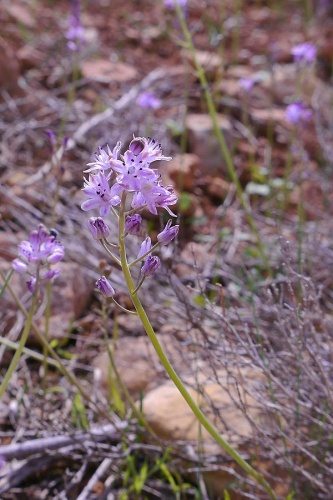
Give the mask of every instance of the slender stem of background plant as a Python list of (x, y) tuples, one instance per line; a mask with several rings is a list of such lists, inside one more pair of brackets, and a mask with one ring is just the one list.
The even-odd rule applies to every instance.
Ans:
[(10, 280), (14, 273), (14, 271), (15, 270), (11, 269), (8, 274), (6, 278), (4, 279), (4, 283), (2, 289), (0, 291), (0, 299), (1, 297), (10, 281)]
[(190, 31), (188, 28), (187, 23), (181, 8), (178, 2), (176, 2), (175, 7), (182, 31), (188, 48), (191, 53), (198, 78), (203, 89), (207, 105), (208, 111), (211, 117), (214, 132), (218, 140), (226, 165), (229, 177), (235, 186), (237, 195), (242, 207), (245, 212), (248, 223), (253, 233), (256, 237), (259, 251), (264, 262), (266, 269), (269, 270), (269, 262), (266, 254), (264, 245), (261, 238), (245, 196), (233, 163), (232, 157), (223, 134), (218, 124), (217, 113), (214, 102), (203, 67), (198, 60)]
[[(45, 315), (45, 334), (44, 332), (45, 339), (48, 343), (49, 333), (49, 328), (51, 312), (51, 308), (52, 286), (51, 281), (48, 281), (46, 287), (46, 293), (47, 297)], [(47, 349), (45, 345), (43, 345), (43, 357), (44, 355), (43, 363), (43, 367), (42, 386), (43, 396), (45, 397), (46, 392), (47, 378), (48, 365), (47, 358)], [(42, 407), (42, 417), (43, 419), (44, 404)]]
[[(36, 360), (37, 361), (43, 362), (44, 358), (44, 355), (26, 347), (23, 348), (23, 353), (31, 358)], [(16, 351), (19, 347), (19, 343), (11, 341), (9, 339), (2, 337), (0, 337), (0, 344), (2, 344), (11, 349)], [(58, 363), (53, 359), (49, 357), (48, 356), (47, 361), (48, 365), (52, 366), (60, 370), (61, 372), (61, 368), (60, 368)]]
[(9, 367), (1, 384), (0, 389), (0, 400), (1, 400), (6, 390), (12, 376), (13, 375), (18, 364), (27, 340), (29, 334), (31, 329), (32, 324), (33, 316), (35, 312), (37, 304), (37, 293), (34, 293), (33, 298), (32, 296), (32, 301), (28, 315), (26, 319), (25, 326), (22, 333), (18, 347), (16, 351)]
[[(269, 368), (269, 364), (267, 359), (263, 345), (263, 340), (258, 319), (255, 303), (254, 297), (255, 297), (254, 291), (255, 287), (253, 285), (252, 281), (250, 281), (251, 297), (251, 304), (253, 315), (255, 327), (257, 335), (258, 343), (260, 347), (260, 356), (267, 376), (269, 393), (273, 404), (277, 404), (277, 399), (274, 390), (272, 382), (272, 374)], [(294, 470), (289, 464), (291, 463), (290, 458), (290, 454), (288, 448), (287, 440), (285, 434), (279, 412), (274, 412), (274, 416), (276, 420), (278, 427), (281, 432), (281, 436), (284, 448), (284, 452), (287, 459), (288, 466), (288, 470), (294, 485), (294, 480), (295, 474)]]
[(221, 436), (217, 430), (207, 419), (195, 402), (178, 376), (163, 350), (152, 327), (140, 300), (137, 295), (132, 295), (135, 287), (128, 265), (124, 237), (125, 221), (124, 214), (125, 196), (123, 195), (119, 213), (119, 236), (120, 256), (124, 277), (132, 300), (147, 334), (166, 371), (173, 382), (191, 409), (198, 420), (214, 439), (243, 469), (247, 474), (255, 479), (267, 492), (272, 499), (276, 499), (276, 495), (263, 477), (245, 461), (231, 445)]

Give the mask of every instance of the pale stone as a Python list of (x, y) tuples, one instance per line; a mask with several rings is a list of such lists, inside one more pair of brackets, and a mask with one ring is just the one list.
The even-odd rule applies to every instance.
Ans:
[[(212, 79), (216, 77), (219, 72), (222, 72), (223, 68), (223, 60), (219, 54), (215, 52), (204, 51), (196, 50), (195, 55), (197, 61), (204, 70), (208, 78)], [(185, 49), (181, 51), (183, 56), (195, 69), (195, 65), (193, 59), (193, 55), (191, 51)]]
[(94, 60), (83, 61), (80, 66), (82, 74), (85, 78), (101, 83), (108, 84), (114, 82), (123, 83), (131, 81), (137, 76), (137, 72), (135, 68), (122, 62), (113, 62), (106, 59), (98, 59)]
[(192, 154), (184, 154), (175, 156), (170, 162), (164, 164), (163, 168), (162, 177), (164, 176), (170, 180), (177, 190), (181, 192), (185, 190), (191, 192), (194, 188), (196, 179), (198, 175), (198, 171), (200, 160), (196, 155)]
[[(212, 120), (209, 114), (188, 114), (185, 122), (188, 140), (189, 150), (200, 158), (201, 162), (201, 173), (205, 174), (209, 174), (226, 171), (225, 160), (222, 153), (220, 144), (214, 132)], [(218, 114), (217, 116), (218, 126), (224, 136), (227, 145), (230, 151), (232, 144), (232, 127), (230, 121), (225, 116)]]
[[(110, 347), (113, 352), (114, 361), (115, 365), (123, 384), (132, 396), (137, 397), (141, 394), (145, 394), (166, 380), (166, 372), (157, 355), (156, 352), (147, 336), (135, 337), (125, 336), (127, 337), (121, 337), (113, 344)], [(175, 338), (167, 338), (158, 334), (158, 339), (161, 342), (166, 353), (176, 367), (185, 370), (188, 363), (183, 358), (179, 349), (179, 344)], [(113, 373), (108, 352), (103, 352), (95, 360), (93, 365), (101, 370), (100, 382), (103, 389), (108, 389), (110, 385), (110, 380), (116, 381), (115, 373)]]

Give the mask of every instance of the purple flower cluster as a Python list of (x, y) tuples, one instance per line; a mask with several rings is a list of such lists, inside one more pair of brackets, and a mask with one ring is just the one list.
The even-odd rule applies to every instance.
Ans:
[(175, 4), (178, 3), (179, 6), (184, 9), (187, 6), (188, 0), (164, 0), (164, 4), (167, 9), (173, 9), (175, 8)]
[(285, 113), (285, 117), (287, 121), (295, 125), (298, 125), (307, 122), (311, 119), (312, 115), (312, 110), (306, 105), (300, 101), (296, 101), (296, 102), (289, 104), (286, 109)]
[(293, 47), (291, 51), (294, 58), (294, 61), (299, 64), (303, 64), (307, 65), (311, 64), (315, 61), (316, 55), (316, 47), (311, 43), (305, 42), (307, 43), (300, 44)]
[(160, 99), (155, 96), (152, 92), (142, 92), (138, 97), (136, 101), (139, 106), (144, 109), (149, 109), (156, 110), (160, 108), (162, 103)]
[(70, 4), (71, 12), (68, 22), (68, 29), (65, 35), (67, 40), (67, 45), (68, 49), (74, 52), (79, 52), (82, 47), (86, 43), (86, 39), (84, 33), (84, 29), (81, 23), (80, 18), (80, 0), (72, 0)]
[(122, 194), (126, 192), (133, 193), (131, 207), (138, 210), (147, 205), (150, 212), (156, 215), (158, 208), (163, 208), (174, 216), (169, 207), (178, 202), (172, 186), (162, 186), (160, 176), (157, 170), (150, 167), (153, 162), (163, 160), (167, 161), (172, 158), (163, 156), (160, 144), (150, 138), (135, 137), (131, 142), (127, 151), (118, 158), (121, 146), (120, 141), (111, 152), (108, 145), (106, 151), (101, 148), (95, 156), (95, 161), (88, 164), (89, 168), (86, 172), (91, 172), (88, 179), (85, 178), (83, 192), (89, 198), (81, 206), (82, 210), (87, 211), (98, 208), (101, 216), (107, 216), (112, 208), (120, 204)]
[[(19, 258), (14, 259), (12, 265), (13, 269), (20, 273), (26, 272), (31, 276), (27, 282), (28, 289), (33, 293), (36, 287), (37, 275), (37, 268), (38, 270), (38, 278), (47, 281), (54, 279), (60, 272), (58, 269), (51, 269), (51, 265), (58, 263), (64, 257), (64, 248), (57, 239), (57, 234), (54, 230), (48, 231), (41, 223), (37, 229), (31, 232), (28, 240), (24, 240), (18, 247)], [(39, 272), (41, 268), (42, 273)]]
[[(152, 214), (157, 214), (157, 208), (163, 208), (174, 216), (169, 207), (177, 203), (177, 197), (174, 193), (172, 186), (163, 187), (158, 171), (150, 167), (153, 162), (163, 160), (167, 161), (172, 158), (163, 156), (161, 146), (152, 138), (134, 137), (125, 153), (120, 155), (121, 145), (119, 141), (112, 151), (108, 145), (96, 153), (94, 161), (88, 164), (89, 178), (84, 180), (83, 192), (89, 198), (80, 205), (85, 212), (95, 208), (99, 210), (100, 217), (91, 217), (87, 223), (94, 239), (102, 241), (103, 246), (107, 245), (119, 249), (119, 246), (106, 241), (111, 231), (102, 218), (115, 211), (117, 206), (125, 202), (124, 194), (128, 193), (132, 195), (131, 202), (132, 210), (125, 214), (124, 222), (124, 238), (128, 235), (139, 235), (142, 231), (142, 217), (137, 213), (146, 206)], [(145, 278), (152, 276), (158, 269), (161, 263), (159, 257), (152, 255), (152, 251), (159, 245), (167, 245), (178, 235), (179, 225), (172, 226), (172, 220), (170, 219), (163, 230), (157, 236), (157, 243), (152, 247), (151, 237), (146, 237), (142, 243), (136, 259), (132, 264), (142, 262), (140, 287)], [(116, 293), (104, 275), (96, 282), (96, 286), (106, 298), (111, 298)]]

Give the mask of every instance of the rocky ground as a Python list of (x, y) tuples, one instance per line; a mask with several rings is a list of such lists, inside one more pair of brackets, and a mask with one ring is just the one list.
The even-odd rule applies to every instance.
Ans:
[[(205, 434), (168, 378), (138, 319), (111, 307), (107, 315), (93, 285), (102, 270), (110, 270), (117, 300), (125, 307), (132, 307), (119, 269), (105, 260), (105, 253), (87, 230), (87, 213), (81, 212), (83, 170), (99, 146), (130, 142), (133, 135), (155, 137), (173, 160), (160, 166), (163, 181), (174, 185), (179, 198), (176, 209), (180, 231), (176, 243), (161, 254), (163, 269), (144, 285), (141, 298), (162, 345), (193, 396), (222, 433), (271, 483), (278, 497), (285, 498), (292, 490), (299, 499), (330, 499), (332, 492), (332, 303), (332, 164), (333, 154), (331, 65), (333, 53), (331, 8), (323, 2), (241, 2), (190, 0), (185, 14), (195, 46), (195, 57), (205, 72), (217, 112), (217, 128), (222, 131), (239, 181), (239, 190), (230, 176), (230, 165), (217, 140), (191, 50), (184, 41), (177, 15), (160, 1), (83, 1), (80, 19), (84, 30), (79, 50), (68, 49), (68, 24), (73, 4), (66, 2), (0, 0), (0, 135), (0, 270), (3, 281), (17, 253), (17, 245), (40, 222), (57, 229), (66, 252), (60, 275), (53, 285), (49, 339), (76, 383), (50, 365), (45, 376), (38, 332), (45, 329), (45, 301), (41, 306), (30, 334), (26, 351), (0, 405), (1, 445), (0, 494), (3, 499), (36, 498), (78, 499), (127, 498), (223, 498), (227, 489), (231, 498), (267, 498)], [(16, 343), (26, 319), (14, 296), (27, 308), (31, 298), (18, 274), (1, 296), (0, 321), (3, 339)], [(292, 53), (293, 46), (310, 41), (317, 47), (316, 61), (300, 71)], [(296, 127), (286, 117), (287, 104), (300, 100), (313, 111), (310, 119)], [(164, 219), (143, 213), (153, 241)], [(13, 352), (2, 343), (0, 349), (2, 374), (8, 368)], [(129, 405), (130, 398), (142, 411), (150, 432), (146, 431)], [(139, 101), (149, 91), (160, 102), (148, 109)], [(128, 251), (136, 253), (139, 242), (133, 237)], [(46, 131), (51, 129), (59, 141), (52, 145)], [(113, 364), (106, 346), (110, 342)]]

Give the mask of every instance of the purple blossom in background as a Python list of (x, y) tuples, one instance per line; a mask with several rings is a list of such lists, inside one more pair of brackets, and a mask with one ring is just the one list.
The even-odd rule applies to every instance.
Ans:
[(74, 52), (79, 52), (81, 48), (85, 45), (86, 39), (84, 33), (84, 29), (81, 23), (80, 18), (80, 13), (81, 9), (80, 0), (72, 0), (70, 3), (71, 14), (68, 21), (68, 29), (66, 33), (67, 45), (68, 49)]
[(310, 120), (312, 116), (312, 111), (310, 108), (300, 101), (297, 101), (288, 105), (285, 112), (285, 116), (286, 120), (295, 125), (300, 124), (306, 122)]
[(242, 90), (249, 92), (257, 82), (255, 79), (251, 78), (242, 78), (239, 80), (239, 84)]
[(160, 266), (161, 263), (159, 257), (149, 255), (142, 267), (141, 272), (144, 277), (149, 277), (153, 275), (157, 270)]
[(19, 258), (13, 259), (12, 266), (15, 271), (21, 274), (27, 272), (31, 275), (27, 283), (28, 289), (33, 293), (36, 287), (36, 282), (37, 266), (39, 270), (38, 276), (41, 280), (48, 281), (53, 280), (59, 273), (59, 269), (51, 269), (50, 266), (59, 262), (64, 256), (64, 248), (57, 239), (57, 234), (54, 230), (48, 231), (41, 223), (37, 229), (31, 232), (28, 240), (24, 240), (18, 247)]
[[(80, 206), (84, 211), (99, 208), (101, 216), (107, 216), (112, 206), (120, 204), (120, 198), (125, 191), (133, 194), (131, 206), (135, 209), (147, 207), (151, 213), (157, 214), (157, 208), (163, 208), (173, 215), (169, 207), (177, 202), (177, 198), (171, 186), (164, 187), (161, 182), (160, 175), (156, 169), (151, 168), (151, 164), (156, 161), (170, 161), (170, 157), (163, 156), (161, 145), (153, 139), (142, 137), (134, 137), (125, 153), (119, 156), (121, 145), (119, 141), (111, 153), (109, 146), (107, 151), (101, 150), (96, 156), (95, 161), (89, 164), (89, 172), (98, 171), (89, 175), (89, 180), (85, 179), (83, 191), (89, 199)], [(107, 175), (103, 172), (110, 167), (111, 171)], [(112, 186), (109, 184), (112, 179)]]
[(187, 5), (188, 1), (186, 0), (164, 0), (164, 4), (167, 9), (173, 9), (175, 8), (175, 4), (178, 3), (180, 7), (184, 9)]
[(115, 295), (115, 291), (110, 283), (105, 276), (101, 276), (96, 282), (95, 285), (98, 290), (100, 290), (104, 297), (109, 298), (114, 296)]
[(138, 97), (136, 101), (139, 106), (144, 109), (149, 109), (156, 110), (160, 108), (162, 103), (162, 101), (158, 98), (151, 92), (142, 92)]
[(302, 63), (306, 64), (310, 64), (314, 62), (316, 57), (316, 47), (311, 43), (305, 42), (307, 43), (300, 44), (293, 47), (291, 51), (294, 58), (295, 62), (300, 64)]

